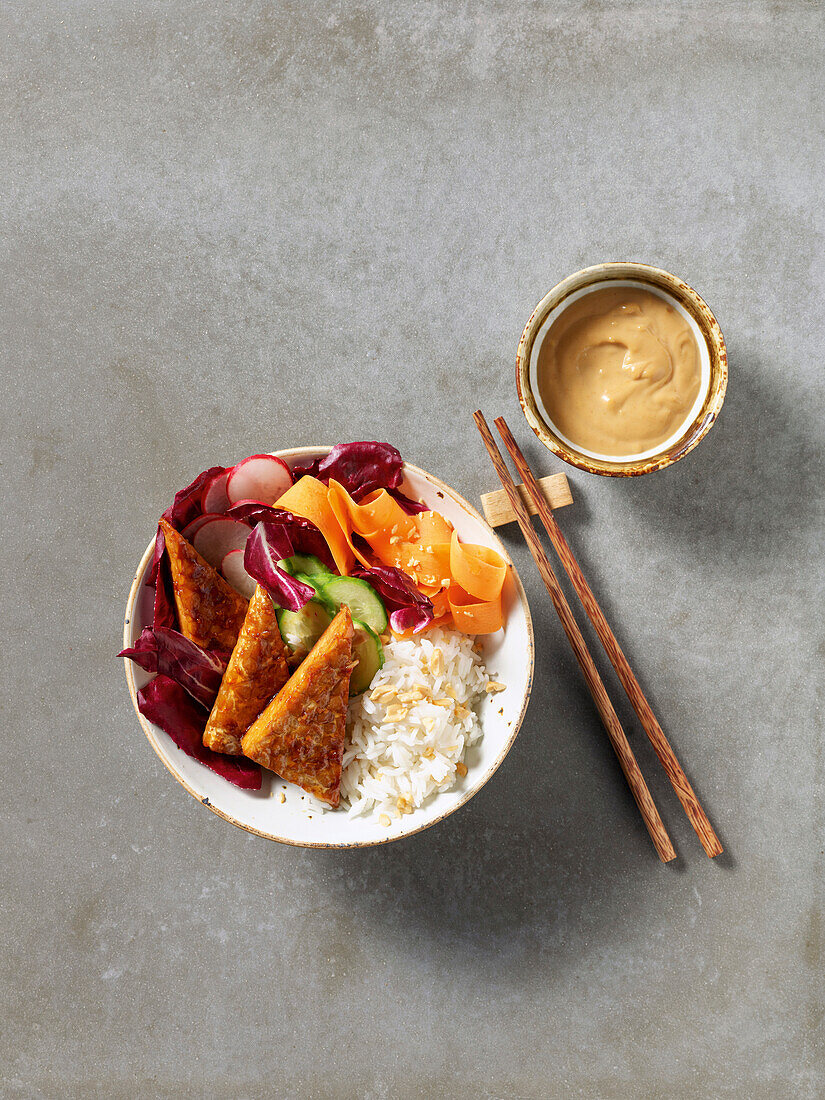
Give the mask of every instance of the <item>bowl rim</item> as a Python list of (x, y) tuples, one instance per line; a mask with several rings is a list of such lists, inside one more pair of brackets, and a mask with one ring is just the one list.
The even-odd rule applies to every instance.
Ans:
[[(535, 307), (522, 332), (516, 355), (516, 384), (520, 407), (533, 432), (544, 445), (567, 463), (590, 473), (616, 477), (638, 476), (668, 467), (692, 451), (707, 434), (718, 416), (724, 402), (728, 378), (727, 350), (720, 326), (707, 303), (690, 285), (671, 273), (653, 266), (629, 261), (612, 261), (584, 268), (568, 276), (549, 291)], [(665, 291), (677, 300), (695, 320), (707, 344), (710, 362), (710, 382), (705, 400), (696, 415), (668, 450), (644, 459), (610, 461), (582, 454), (562, 440), (541, 413), (530, 383), (530, 362), (535, 341), (550, 312), (577, 290), (620, 280), (636, 280)]]
[[(374, 840), (352, 841), (342, 843), (294, 840), (247, 825), (202, 797), (172, 766), (161, 749), (153, 727), (138, 709), (134, 665), (128, 658), (123, 658), (131, 701), (139, 722), (153, 750), (170, 773), (196, 801), (230, 824), (261, 838), (299, 848), (332, 849), (352, 849), (374, 847), (405, 839), (432, 827), (459, 810), (486, 785), (504, 762), (521, 728), (531, 697), (535, 666), (535, 643), (531, 612), (524, 587), (515, 565), (497, 535), (476, 509), (445, 482), (412, 463), (404, 462), (403, 468), (421, 475), (439, 491), (446, 493), (491, 532), (500, 552), (509, 566), (524, 613), (527, 633), (528, 676), (521, 708), (505, 743), (488, 772), (477, 785), (467, 790), (456, 804), (436, 817), (400, 834)], [(154, 548), (153, 538), (140, 560), (127, 599), (123, 630), (123, 647), (128, 648), (132, 643), (130, 628), (136, 603)], [(292, 459), (316, 457), (331, 450), (331, 446), (318, 445), (284, 449), (268, 453), (276, 457)]]

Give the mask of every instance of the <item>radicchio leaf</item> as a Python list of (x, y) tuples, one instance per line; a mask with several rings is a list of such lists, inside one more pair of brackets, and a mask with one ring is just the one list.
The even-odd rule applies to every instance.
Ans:
[(155, 585), (163, 556), (165, 551), (165, 538), (163, 532), (159, 526), (157, 530), (154, 544), (152, 560), (145, 584), (150, 587)]
[(401, 483), (403, 460), (397, 449), (386, 443), (371, 441), (335, 445), (327, 455), (305, 466), (296, 466), (293, 470), (293, 476), (296, 481), (306, 473), (327, 484), (331, 478), (338, 481), (356, 501), (378, 488), (395, 489)]
[(252, 502), (241, 502), (228, 510), (226, 516), (254, 525), (261, 522), (281, 527), (284, 532), (277, 538), (290, 540), (288, 544), (284, 543), (285, 552), (279, 556), (288, 557), (296, 553), (311, 554), (319, 558), (329, 568), (337, 572), (329, 547), (321, 532), (311, 521), (282, 509)]
[(429, 510), (428, 506), (420, 501), (414, 500), (407, 496), (397, 488), (390, 488), (388, 491), (389, 495), (393, 497), (405, 513), (411, 515), (421, 513)]
[(161, 627), (176, 628), (178, 624), (176, 605), (174, 601), (172, 580), (168, 557), (165, 553), (161, 556), (156, 574), (152, 627), (157, 628)]
[(161, 627), (144, 629), (132, 648), (124, 649), (118, 656), (128, 657), (145, 670), (167, 676), (177, 682), (197, 701), (207, 708), (212, 707), (229, 659), (229, 653), (216, 648), (205, 650), (176, 630)]
[(285, 528), (274, 523), (259, 522), (247, 540), (244, 556), (245, 569), (268, 593), (277, 606), (293, 611), (299, 611), (315, 596), (315, 589), (296, 579), (279, 567), (276, 562), (292, 553), (283, 554)]
[(200, 473), (190, 485), (176, 493), (173, 504), (162, 515), (179, 532), (202, 513), (202, 501), (204, 490), (215, 477), (226, 472), (226, 468), (218, 465)]
[(230, 782), (243, 789), (260, 790), (262, 781), (260, 766), (241, 756), (232, 756), (214, 752), (203, 745), (202, 737), (208, 715), (207, 710), (194, 701), (181, 686), (168, 676), (160, 674), (137, 692), (138, 708), (142, 715), (166, 732), (178, 747), (191, 757), (199, 761)]
[(395, 633), (404, 633), (411, 630), (417, 634), (431, 623), (434, 617), (434, 609), (431, 601), (417, 589), (409, 576), (398, 568), (385, 566), (376, 566), (371, 568), (357, 570), (352, 575), (364, 579), (374, 588), (383, 601), (389, 614), (390, 624)]

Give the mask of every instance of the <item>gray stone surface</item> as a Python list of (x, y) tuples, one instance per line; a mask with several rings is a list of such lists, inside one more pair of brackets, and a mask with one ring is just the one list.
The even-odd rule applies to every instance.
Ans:
[[(816, 3), (314, 3), (7, 0), (0, 7), (2, 218), (2, 710), (0, 1080), (4, 1097), (200, 1097), (815, 1098), (823, 1095), (823, 559), (823, 7)], [(715, 864), (705, 858), (611, 676), (607, 679), (681, 855), (675, 867), (658, 865), (526, 551), (509, 537), (532, 602), (538, 638), (537, 688), (521, 734), (502, 771), (465, 809), (433, 830), (383, 849), (341, 854), (278, 847), (234, 829), (192, 801), (157, 761), (134, 719), (116, 652), (131, 573), (171, 492), (203, 467), (269, 448), (353, 438), (386, 438), (473, 499), (495, 483), (469, 413), (506, 414), (522, 442), (530, 442), (514, 396), (513, 362), (519, 332), (536, 301), (566, 273), (605, 259), (640, 259), (680, 273), (712, 303), (728, 340), (732, 380), (721, 420), (698, 450), (672, 470), (624, 483), (570, 472), (576, 501), (562, 522), (728, 849)], [(535, 442), (528, 454), (547, 472), (560, 465)]]

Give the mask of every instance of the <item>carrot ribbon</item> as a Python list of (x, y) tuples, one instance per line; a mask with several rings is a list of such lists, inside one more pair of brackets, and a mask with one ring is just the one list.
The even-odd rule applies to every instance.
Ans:
[(461, 543), (451, 524), (437, 512), (428, 511), (409, 516), (385, 489), (374, 490), (357, 503), (341, 484), (331, 478), (328, 486), (306, 474), (277, 501), (278, 506), (312, 521), (319, 529), (327, 542), (337, 567), (342, 574), (349, 574), (358, 560), (367, 569), (376, 562), (402, 569), (433, 602), (437, 625), (447, 624), (451, 620), (456, 629), (469, 634), (492, 634), (503, 626), (502, 591), (508, 566), (497, 552), (481, 545)]

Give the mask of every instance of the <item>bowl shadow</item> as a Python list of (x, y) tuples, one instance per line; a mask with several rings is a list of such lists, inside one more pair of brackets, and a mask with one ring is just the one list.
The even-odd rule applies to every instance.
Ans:
[[(493, 778), (467, 805), (434, 827), (393, 844), (338, 855), (323, 853), (328, 885), (356, 923), (446, 966), (473, 970), (506, 967), (508, 973), (536, 965), (537, 956), (553, 956), (554, 966), (579, 960), (584, 945), (591, 949), (615, 937), (617, 925), (635, 921), (634, 903), (627, 904), (627, 878), (672, 873), (658, 862), (563, 635), (550, 606), (534, 617), (537, 637), (550, 635), (553, 643), (536, 648), (536, 683), (545, 687), (534, 694), (525, 721), (505, 762)], [(632, 893), (641, 902), (644, 889)]]

